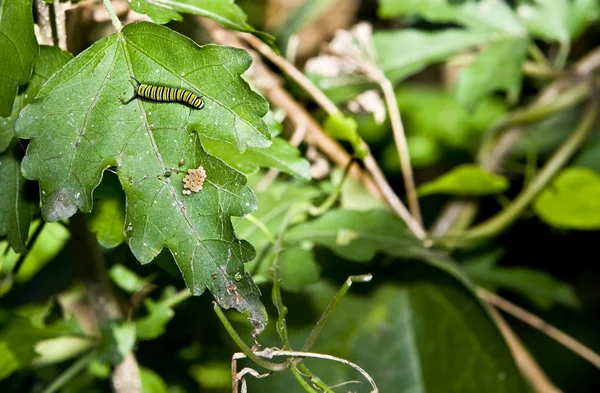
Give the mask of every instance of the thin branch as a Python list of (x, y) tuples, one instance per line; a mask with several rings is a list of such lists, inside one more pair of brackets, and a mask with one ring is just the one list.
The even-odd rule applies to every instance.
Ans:
[(318, 358), (338, 362), (351, 367), (363, 375), (371, 385), (372, 389), (369, 393), (378, 393), (379, 391), (375, 382), (371, 376), (366, 371), (356, 364), (342, 358), (330, 355), (318, 353), (298, 351), (284, 351), (267, 349), (259, 352), (254, 352), (254, 355), (270, 359), (275, 356), (290, 356), (296, 358)]
[(278, 55), (265, 43), (253, 35), (246, 33), (238, 33), (238, 35), (252, 47), (272, 62), (294, 80), (314, 98), (315, 100), (330, 116), (339, 113), (339, 110), (335, 104), (298, 69), (284, 58)]
[(122, 25), (112, 6), (110, 2), (110, 0), (103, 0), (103, 3), (106, 10), (109, 15), (114, 28), (117, 32), (121, 32), (123, 26)]
[[(424, 239), (426, 235), (421, 223), (416, 194), (407, 148), (403, 150), (402, 146), (406, 146), (404, 138), (400, 135), (402, 127), (401, 121), (396, 121), (396, 131), (394, 136), (398, 137), (397, 144), (401, 150), (400, 157), (403, 162), (403, 171), (407, 193), (412, 210), (416, 214), (411, 215), (386, 180), (370, 152), (363, 161), (381, 192), (392, 209), (404, 220), (411, 231), (420, 239)], [(238, 33), (239, 36), (302, 86), (329, 115), (338, 114), (339, 110), (335, 104), (299, 70), (286, 60), (274, 52), (270, 47), (254, 36), (244, 33)], [(390, 113), (395, 112), (400, 120), (398, 110), (394, 111), (390, 107)], [(366, 148), (366, 144), (361, 139), (361, 145)], [(387, 101), (396, 99), (389, 97), (389, 91)], [(287, 112), (291, 117), (293, 112)]]
[(539, 365), (513, 331), (498, 311), (492, 307), (488, 307), (490, 314), (506, 341), (520, 370), (536, 393), (562, 393), (548, 378), (542, 370)]
[(44, 389), (41, 393), (54, 393), (60, 389), (81, 371), (90, 363), (94, 360), (97, 355), (96, 351), (91, 351), (91, 352), (81, 357), (71, 365), (65, 370)]
[(414, 178), (406, 136), (400, 114), (393, 86), (382, 72), (377, 82), (378, 82), (383, 92), (391, 123), (395, 142), (398, 152), (400, 160), (402, 173), (407, 195), (409, 207), (412, 215), (419, 225), (423, 225)]
[(600, 368), (600, 355), (595, 352), (591, 349), (535, 315), (497, 295), (482, 288), (478, 288), (477, 293), (482, 299), (533, 327), (560, 343), (572, 351), (598, 368)]
[(584, 112), (578, 125), (572, 133), (555, 152), (531, 182), (512, 202), (508, 207), (496, 215), (484, 222), (465, 232), (462, 236), (466, 239), (474, 239), (493, 236), (498, 234), (503, 231), (518, 218), (523, 211), (556, 174), (568, 161), (581, 145), (592, 128), (597, 118), (599, 106), (598, 101), (594, 100), (588, 104)]
[(339, 290), (326, 308), (318, 321), (313, 328), (302, 349), (304, 351), (310, 350), (320, 332), (331, 315), (335, 310), (343, 297), (354, 282), (369, 282), (372, 278), (372, 274), (365, 274), (367, 275), (350, 276)]

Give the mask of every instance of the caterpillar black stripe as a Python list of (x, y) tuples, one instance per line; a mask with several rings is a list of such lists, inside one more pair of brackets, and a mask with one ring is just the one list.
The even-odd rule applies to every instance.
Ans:
[(176, 88), (143, 84), (138, 81), (134, 78), (130, 78), (134, 86), (135, 94), (132, 98), (124, 103), (127, 104), (137, 97), (141, 97), (150, 100), (160, 102), (179, 102), (190, 106), (197, 109), (202, 109), (204, 106), (204, 101), (199, 96), (194, 93), (181, 88)]

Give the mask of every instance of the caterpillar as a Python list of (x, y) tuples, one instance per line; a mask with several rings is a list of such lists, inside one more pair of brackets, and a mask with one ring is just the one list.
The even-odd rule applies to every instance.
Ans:
[(204, 106), (204, 102), (199, 96), (194, 93), (181, 88), (175, 88), (163, 86), (159, 86), (144, 84), (140, 83), (137, 79), (131, 77), (131, 81), (134, 87), (134, 96), (125, 102), (126, 105), (134, 99), (139, 97), (158, 102), (179, 102), (197, 109), (202, 109)]

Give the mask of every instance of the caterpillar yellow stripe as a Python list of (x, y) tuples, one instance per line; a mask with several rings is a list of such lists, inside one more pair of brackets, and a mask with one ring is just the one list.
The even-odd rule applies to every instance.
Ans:
[(127, 104), (137, 97), (139, 97), (158, 102), (179, 102), (190, 106), (197, 109), (202, 109), (204, 106), (204, 102), (197, 94), (181, 88), (174, 88), (170, 87), (145, 84), (141, 83), (134, 78), (130, 78), (135, 90), (135, 95), (124, 104)]

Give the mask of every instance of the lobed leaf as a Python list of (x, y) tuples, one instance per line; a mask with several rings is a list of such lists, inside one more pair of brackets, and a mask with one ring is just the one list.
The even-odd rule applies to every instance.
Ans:
[[(212, 45), (199, 47), (190, 40), (166, 28), (149, 23), (128, 24), (122, 32), (98, 41), (53, 76), (41, 90), (36, 100), (26, 107), (16, 125), (18, 137), (32, 139), (23, 162), (23, 173), (28, 178), (40, 181), (43, 217), (50, 222), (69, 217), (79, 209), (88, 212), (92, 209), (92, 192), (99, 185), (104, 168), (114, 165), (127, 199), (125, 235), (136, 258), (143, 263), (149, 263), (164, 247), (172, 253), (189, 289), (197, 296), (208, 288), (223, 308), (235, 308), (247, 314), (254, 324), (256, 332), (260, 332), (266, 322), (264, 308), (258, 299), (260, 292), (242, 265), (254, 257), (252, 245), (236, 237), (229, 218), (234, 215), (242, 216), (256, 209), (256, 199), (243, 176), (219, 159), (206, 153), (202, 145), (201, 136), (225, 141), (243, 152), (247, 147), (266, 147), (270, 145), (269, 132), (262, 118), (268, 110), (267, 102), (252, 91), (240, 76), (250, 65), (251, 57), (242, 50)], [(136, 99), (126, 106), (119, 101), (133, 95), (130, 76), (144, 83), (185, 88), (201, 95), (206, 103), (203, 110), (193, 110), (178, 103), (165, 103)], [(190, 195), (183, 195), (183, 179), (186, 171), (200, 166), (206, 170), (207, 178), (201, 191)]]

